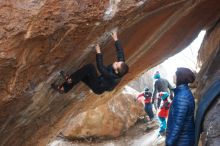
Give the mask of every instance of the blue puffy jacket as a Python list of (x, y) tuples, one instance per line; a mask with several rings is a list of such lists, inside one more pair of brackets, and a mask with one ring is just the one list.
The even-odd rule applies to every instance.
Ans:
[(195, 141), (194, 142), (195, 134), (194, 115), (195, 104), (193, 95), (192, 94), (187, 84), (182, 84), (177, 87), (174, 91), (174, 98), (171, 105), (169, 113), (167, 126), (166, 141), (166, 146), (193, 146)]

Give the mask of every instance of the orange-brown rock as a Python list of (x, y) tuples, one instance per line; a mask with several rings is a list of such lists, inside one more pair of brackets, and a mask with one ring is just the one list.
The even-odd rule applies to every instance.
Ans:
[(135, 123), (138, 117), (142, 114), (143, 108), (143, 106), (137, 104), (139, 103), (135, 102), (134, 103), (136, 97), (134, 95), (121, 93), (122, 94), (117, 95), (113, 97), (103, 104), (99, 105), (97, 105), (97, 107), (88, 110), (84, 112), (80, 113), (72, 118), (71, 119), (65, 127), (65, 129), (61, 132), (65, 137), (72, 138), (93, 137), (117, 137), (124, 133), (127, 129)]
[[(144, 70), (151, 67), (172, 55), (178, 52), (191, 42), (201, 30), (214, 24), (220, 16), (220, 9), (219, 0), (156, 0), (71, 0), (3, 0), (0, 3), (0, 73), (0, 145), (9, 146), (14, 145), (18, 146), (29, 145), (46, 145), (52, 138), (57, 136), (59, 132), (64, 130), (76, 116), (85, 113), (95, 112), (95, 108), (101, 108), (101, 105), (106, 105), (109, 101), (114, 100), (115, 96), (121, 92), (121, 88)], [(130, 71), (120, 84), (114, 91), (98, 96), (90, 92), (88, 88), (82, 84), (80, 84), (67, 94), (62, 95), (50, 89), (50, 85), (56, 78), (56, 74), (61, 69), (69, 73), (73, 72), (86, 63), (94, 63), (95, 57), (93, 50), (93, 45), (97, 42), (101, 44), (102, 50), (105, 57), (105, 63), (111, 63), (114, 59), (115, 54), (113, 47), (113, 43), (109, 38), (109, 31), (116, 28), (119, 30), (119, 37), (125, 49), (126, 58), (130, 67)], [(121, 122), (123, 125), (111, 128), (127, 127), (125, 122)], [(117, 115), (112, 115), (111, 119)], [(73, 131), (72, 135), (77, 135)], [(71, 131), (75, 129), (67, 129)]]

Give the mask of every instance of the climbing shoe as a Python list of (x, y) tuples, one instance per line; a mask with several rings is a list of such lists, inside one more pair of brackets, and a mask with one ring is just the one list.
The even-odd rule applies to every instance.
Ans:
[(51, 87), (56, 90), (57, 90), (57, 86), (53, 83), (52, 82)]
[(56, 90), (57, 91), (62, 94), (65, 92), (61, 90), (59, 86), (58, 86), (53, 83), (51, 85), (52, 89)]
[(59, 72), (60, 76), (63, 76), (61, 77), (65, 79), (65, 72), (64, 71), (61, 71)]
[(68, 74), (64, 74), (66, 73), (64, 71), (60, 71), (60, 74), (63, 79), (68, 83), (71, 84), (72, 82), (72, 80)]

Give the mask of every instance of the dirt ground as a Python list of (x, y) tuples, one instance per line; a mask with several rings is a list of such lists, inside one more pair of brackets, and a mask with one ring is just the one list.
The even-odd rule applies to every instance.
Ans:
[[(96, 140), (89, 139), (85, 139), (82, 141), (78, 140), (72, 141), (65, 140), (61, 138), (59, 138), (54, 141), (47, 146), (162, 146), (164, 145), (165, 137), (161, 137), (157, 138), (158, 130), (158, 123), (148, 124), (143, 122), (143, 120), (140, 120), (132, 127), (122, 136), (115, 139), (108, 140), (94, 139)], [(150, 130), (146, 131), (145, 130), (147, 125), (151, 128)]]

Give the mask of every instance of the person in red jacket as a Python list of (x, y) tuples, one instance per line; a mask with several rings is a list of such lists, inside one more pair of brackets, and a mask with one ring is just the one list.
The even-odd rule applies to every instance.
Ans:
[(158, 137), (161, 135), (161, 136), (164, 135), (165, 135), (166, 127), (167, 127), (166, 120), (168, 116), (170, 104), (169, 100), (168, 102), (169, 93), (165, 92), (161, 92), (160, 91), (159, 96), (162, 100), (163, 102), (159, 109), (158, 116), (159, 121), (160, 123), (160, 127)]
[(144, 97), (144, 104), (145, 106), (144, 107), (145, 111), (149, 117), (151, 122), (154, 118), (154, 114), (153, 113), (151, 99), (152, 101), (152, 94), (147, 87), (144, 92), (138, 95), (137, 100), (140, 101), (141, 99), (139, 98)]

